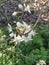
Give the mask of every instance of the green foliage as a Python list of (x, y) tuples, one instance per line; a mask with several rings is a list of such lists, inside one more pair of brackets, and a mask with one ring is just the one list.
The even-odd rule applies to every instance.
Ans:
[[(0, 47), (3, 47), (4, 46), (4, 48), (8, 49), (7, 48), (13, 48), (11, 52), (5, 50), (2, 52), (3, 53), (3, 56), (4, 56), (3, 58), (3, 60), (7, 60), (5, 61), (5, 65), (8, 63), (8, 64), (11, 64), (11, 65), (14, 64), (14, 65), (17, 64), (17, 65), (35, 65), (37, 61), (39, 61), (39, 60), (45, 60), (47, 64), (47, 65), (49, 65), (49, 25), (41, 25), (41, 27), (40, 26), (36, 28), (37, 34), (34, 37), (32, 37), (33, 39), (32, 41), (29, 41), (26, 43), (25, 42), (21, 42), (20, 44), (18, 43), (18, 45), (17, 46), (14, 46), (14, 43), (13, 43), (9, 41), (8, 43), (10, 43), (5, 45), (5, 44), (0, 44)], [(5, 40), (7, 37), (8, 36), (8, 32), (5, 26), (4, 28), (0, 28), (0, 32), (3, 32), (0, 35), (1, 37), (0, 40), (5, 33), (6, 36), (4, 39)], [(0, 62), (2, 62), (2, 59), (0, 60)], [(11, 61), (9, 62), (9, 60)], [(5, 53), (5, 56), (4, 56)], [(6, 57), (4, 58), (4, 57)], [(1, 64), (2, 65), (2, 63)], [(11, 64), (11, 63), (13, 63)], [(13, 26), (14, 27), (14, 26)], [(1, 57), (0, 57), (1, 58)]]
[[(49, 25), (41, 25), (41, 27), (40, 26), (36, 28), (36, 32), (38, 33), (34, 37), (32, 37), (33, 39), (32, 41), (28, 41), (26, 44), (25, 42), (21, 42), (20, 44), (18, 43), (18, 45), (17, 46), (14, 46), (14, 43), (13, 43), (9, 41), (8, 43), (10, 43), (5, 45), (5, 44), (0, 44), (0, 47), (3, 47), (4, 46), (4, 48), (8, 49), (7, 48), (13, 48), (11, 52), (5, 50), (1, 52), (3, 53), (3, 56), (4, 56), (3, 59), (5, 61), (5, 65), (8, 64), (8, 65), (11, 64), (11, 65), (14, 64), (14, 65), (16, 64), (16, 65), (35, 65), (37, 61), (39, 61), (39, 60), (45, 60), (46, 61), (47, 65), (49, 65)], [(7, 38), (8, 35), (8, 32), (5, 26), (4, 28), (0, 28), (0, 32), (3, 32), (0, 34), (1, 37), (0, 37), (1, 40), (2, 36), (5, 34), (7, 36), (4, 38), (4, 40)], [(0, 62), (2, 62), (2, 59), (0, 60)], [(6, 55), (4, 56), (4, 54)], [(2, 65), (2, 63), (0, 63)], [(4, 58), (4, 57), (6, 57)], [(11, 60), (9, 61), (9, 60)], [(14, 27), (14, 26), (13, 27)], [(19, 52), (19, 53), (18, 53)], [(1, 58), (1, 57), (0, 57)], [(6, 61), (5, 60), (6, 60)], [(12, 64), (11, 63), (12, 63)]]

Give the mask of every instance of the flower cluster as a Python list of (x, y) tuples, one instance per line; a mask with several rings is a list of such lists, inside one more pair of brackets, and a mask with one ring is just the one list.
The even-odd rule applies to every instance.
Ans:
[(44, 60), (40, 60), (36, 65), (46, 65), (45, 61)]
[(13, 40), (15, 43), (16, 44), (22, 41), (29, 42), (27, 41), (32, 40), (32, 35), (33, 37), (36, 33), (35, 34), (35, 30), (32, 30), (31, 25), (26, 24), (24, 21), (22, 23), (18, 22), (16, 24), (16, 33), (13, 33), (12, 28), (10, 24), (8, 24), (8, 28), (10, 35), (10, 37), (14, 37), (14, 40)]
[[(18, 8), (19, 8), (23, 11), (27, 11), (31, 14), (30, 6), (25, 4), (25, 2), (22, 6), (22, 4), (18, 4)], [(12, 16), (15, 16), (19, 13), (21, 12), (16, 12), (15, 10), (12, 14)]]

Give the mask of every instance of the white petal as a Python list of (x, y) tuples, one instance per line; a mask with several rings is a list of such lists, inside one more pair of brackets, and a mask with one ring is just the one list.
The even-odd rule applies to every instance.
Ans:
[(13, 37), (14, 35), (14, 33), (10, 33), (10, 37)]
[(14, 35), (14, 40), (12, 41), (16, 43), (15, 44), (19, 43), (24, 40), (19, 34), (16, 38), (16, 35)]
[(9, 33), (12, 32), (12, 28), (10, 24), (8, 22), (8, 27)]
[(31, 27), (31, 26), (27, 24), (27, 23), (23, 21), (23, 24), (26, 29), (30, 29)]
[(17, 6), (21, 9), (23, 9), (23, 5), (21, 4), (20, 4)]
[(17, 37), (18, 42), (21, 41), (23, 41), (23, 39), (19, 34)]
[(34, 36), (36, 34), (35, 31), (32, 30), (28, 35), (33, 35)]
[(24, 28), (25, 27), (27, 27), (29, 25), (27, 24), (23, 21)]
[(9, 28), (8, 27), (9, 33), (13, 31), (11, 30), (13, 29)]
[(22, 37), (25, 41), (26, 37), (23, 35), (22, 36)]
[(16, 40), (16, 34), (14, 34), (14, 38), (13, 42), (17, 41)]
[(8, 22), (8, 27), (12, 28), (11, 27), (11, 26)]
[(17, 27), (23, 27), (23, 24), (19, 22), (17, 22)]
[(25, 2), (24, 4), (23, 4), (25, 8), (26, 6)]
[(28, 41), (26, 37), (23, 35), (22, 36), (23, 39), (26, 43)]
[(32, 11), (28, 10), (29, 13), (32, 13), (30, 12)]
[(30, 8), (28, 4), (25, 9), (25, 11), (28, 11), (29, 7)]
[(30, 8), (30, 6), (28, 4), (25, 8), (25, 11), (29, 11), (27, 12), (31, 13)]
[(24, 34), (28, 33), (31, 29), (26, 29), (28, 30), (25, 30)]
[(17, 15), (17, 12), (13, 12), (12, 15), (15, 16)]

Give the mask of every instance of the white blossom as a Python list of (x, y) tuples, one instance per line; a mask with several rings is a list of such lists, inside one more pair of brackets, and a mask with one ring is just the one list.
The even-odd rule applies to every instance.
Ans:
[[(23, 20), (22, 23), (18, 22), (17, 21), (17, 26), (20, 31), (19, 34), (21, 31), (23, 34), (21, 38), (25, 41), (25, 42), (29, 40), (33, 40), (31, 39), (33, 34), (33, 36), (36, 34), (34, 30), (32, 30), (31, 25), (26, 24)], [(22, 32), (23, 30), (25, 32)], [(24, 35), (27, 34), (27, 36)]]
[[(15, 34), (13, 33), (12, 28), (10, 24), (8, 24), (8, 28), (10, 28), (11, 29), (10, 32), (10, 37), (14, 37), (13, 42), (15, 42), (15, 44), (20, 43), (22, 41), (28, 42), (29, 40), (33, 40), (32, 37), (33, 36), (36, 34), (35, 32), (31, 27), (31, 25), (28, 25), (26, 22), (22, 21), (22, 23), (18, 22), (16, 23), (16, 27), (17, 31), (16, 32), (18, 31), (18, 34)], [(11, 33), (11, 31), (12, 31), (12, 32)]]
[[(23, 31), (21, 30), (25, 30), (23, 33), (22, 37), (21, 37), (26, 43), (28, 40), (32, 40), (32, 34), (34, 37), (35, 33), (36, 32), (31, 29), (31, 25), (26, 24), (24, 21), (22, 23), (18, 22), (17, 23), (17, 27), (19, 28), (20, 32), (19, 33)], [(27, 36), (24, 35), (27, 34)], [(22, 27), (22, 28), (21, 29), (21, 27)]]
[(17, 22), (17, 26), (19, 29), (20, 30), (25, 30), (24, 34), (28, 33), (31, 29), (31, 25), (26, 24), (23, 20), (23, 23)]

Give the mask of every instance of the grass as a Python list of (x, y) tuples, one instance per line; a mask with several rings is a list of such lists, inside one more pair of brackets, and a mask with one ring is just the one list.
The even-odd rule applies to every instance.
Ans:
[[(6, 41), (6, 40), (9, 37), (8, 30), (7, 30), (7, 26), (4, 26), (4, 27), (0, 27), (0, 65), (15, 65), (16, 62), (18, 62), (17, 56), (14, 54), (19, 51), (19, 49), (16, 49), (16, 47), (14, 46), (14, 43), (12, 43), (12, 41)], [(37, 31), (39, 34), (38, 34), (37, 38), (35, 36), (33, 41), (33, 45), (35, 44), (38, 44), (36, 46), (33, 46), (33, 47), (32, 46), (29, 46), (29, 44), (27, 45), (27, 48), (26, 47), (24, 48), (21, 42), (20, 49), (22, 45), (22, 49), (21, 50), (24, 51), (23, 49), (25, 49), (26, 48), (27, 49), (25, 52), (23, 52), (24, 53), (26, 52), (27, 53), (26, 51), (29, 50), (29, 48), (31, 48), (31, 47), (33, 48), (33, 47), (36, 47), (37, 46), (37, 47), (39, 47), (38, 45), (40, 45), (43, 44), (43, 41), (42, 38), (40, 37), (42, 34), (43, 36), (45, 35), (45, 36), (47, 36), (47, 33), (49, 37), (49, 34), (48, 33), (49, 31), (48, 29), (49, 29), (49, 25), (44, 25), (44, 26), (42, 25), (43, 27), (41, 27), (40, 26), (36, 28), (37, 29)], [(44, 37), (43, 39), (45, 39), (45, 41), (47, 40), (45, 38), (49, 39), (47, 37)], [(5, 42), (4, 43), (1, 43), (1, 41), (5, 40)], [(35, 54), (38, 59), (38, 54)], [(42, 56), (42, 54), (44, 51), (41, 53), (41, 56)], [(14, 28), (14, 25), (13, 25), (13, 28)], [(42, 29), (43, 29), (43, 32), (42, 32)], [(15, 49), (18, 51), (15, 51)], [(36, 51), (33, 51), (36, 52)], [(39, 55), (40, 58), (40, 55)], [(41, 28), (43, 28), (41, 29)], [(44, 32), (44, 34), (43, 33)], [(8, 42), (10, 42), (8, 43)], [(39, 51), (41, 51), (39, 50)], [(47, 53), (45, 52), (45, 53)], [(38, 29), (39, 28), (39, 29)], [(38, 31), (39, 31), (39, 32)], [(48, 32), (47, 32), (48, 31)], [(31, 43), (30, 43), (31, 44)], [(44, 43), (45, 44), (45, 43)], [(2, 49), (1, 49), (2, 48)], [(34, 49), (35, 50), (35, 49)], [(38, 52), (37, 52), (38, 53)], [(44, 54), (45, 55), (45, 54)], [(20, 57), (20, 56), (19, 56)], [(44, 57), (44, 56), (43, 57)], [(17, 61), (16, 60), (17, 60)], [(21, 62), (20, 63), (21, 63)]]
[[(0, 65), (12, 65), (13, 61), (12, 57), (13, 59), (13, 51), (16, 49), (14, 49), (15, 47), (13, 45), (9, 46), (9, 44), (5, 43), (7, 42), (1, 43), (1, 41), (5, 40), (6, 41), (7, 36), (8, 38), (8, 33), (7, 26), (3, 26), (5, 27), (0, 27), (0, 61)], [(9, 57), (12, 56), (11, 58)], [(12, 52), (10, 52), (11, 50)], [(6, 52), (6, 50), (7, 50), (7, 51)], [(9, 51), (8, 52), (8, 50), (9, 50)]]

